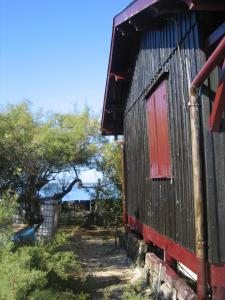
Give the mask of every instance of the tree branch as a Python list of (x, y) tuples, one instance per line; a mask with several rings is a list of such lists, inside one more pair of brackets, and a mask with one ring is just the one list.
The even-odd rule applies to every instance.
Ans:
[(55, 195), (52, 198), (55, 200), (59, 200), (63, 198), (64, 196), (70, 192), (71, 192), (71, 191), (73, 187), (77, 182), (81, 182), (82, 181), (78, 178), (75, 178), (68, 186), (66, 189), (62, 189), (64, 190), (60, 193), (53, 194)]

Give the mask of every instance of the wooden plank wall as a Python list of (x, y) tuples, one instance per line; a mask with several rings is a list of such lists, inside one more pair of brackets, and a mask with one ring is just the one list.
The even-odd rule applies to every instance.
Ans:
[[(213, 101), (215, 96), (215, 92), (218, 85), (219, 71), (217, 67), (212, 73), (209, 80), (206, 84), (208, 88), (203, 87), (200, 91), (201, 96), (202, 114), (202, 120), (204, 139), (204, 146), (203, 150), (205, 162), (205, 194), (207, 201), (207, 214), (208, 236), (209, 261), (213, 263), (225, 262), (225, 119), (223, 118), (220, 132), (211, 132), (209, 129), (209, 117), (211, 110)], [(206, 56), (202, 53), (200, 58), (204, 61)]]
[[(188, 96), (188, 79), (193, 79), (205, 61), (205, 54), (200, 48), (200, 41), (197, 23), (197, 16), (193, 13), (187, 13), (165, 17), (160, 28), (154, 31), (143, 33), (140, 44), (140, 49), (135, 61), (133, 77), (127, 100), (124, 122), (125, 145), (127, 172), (126, 177), (127, 185), (128, 213), (170, 238), (190, 251), (195, 252), (194, 233), (194, 215), (191, 157), (190, 125), (189, 121)], [(211, 263), (225, 262), (225, 132), (225, 121), (224, 117), (221, 133), (211, 133), (208, 129), (208, 120), (216, 87), (218, 82), (218, 70), (215, 70), (210, 78), (210, 84), (207, 92), (204, 88), (200, 90), (201, 111), (203, 132), (202, 141), (203, 167), (205, 194), (206, 222), (206, 236), (208, 240), (208, 258)], [(149, 162), (146, 117), (146, 95), (151, 88), (164, 72), (168, 74), (167, 86), (168, 90), (170, 141), (173, 179), (149, 180)]]
[[(195, 252), (194, 233), (194, 217), (192, 179), (190, 132), (188, 101), (188, 71), (193, 79), (197, 71), (196, 59), (197, 61), (196, 42), (198, 36), (195, 15), (191, 14), (175, 15), (164, 19), (161, 27), (157, 30), (144, 33), (141, 38), (140, 49), (135, 62), (133, 78), (127, 101), (124, 122), (125, 146), (126, 151), (128, 214), (134, 216), (142, 222), (152, 227), (162, 234), (170, 238), (190, 251)], [(164, 72), (168, 74), (167, 86), (168, 90), (169, 122), (171, 149), (172, 172), (173, 178), (169, 179), (149, 180), (149, 162), (146, 117), (146, 103), (145, 96), (151, 87)], [(186, 65), (186, 57), (190, 63)]]

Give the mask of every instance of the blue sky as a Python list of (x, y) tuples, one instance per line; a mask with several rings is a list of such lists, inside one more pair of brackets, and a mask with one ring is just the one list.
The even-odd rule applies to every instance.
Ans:
[(95, 112), (100, 112), (102, 107), (108, 60), (113, 16), (131, 2), (130, 0), (88, 0), (84, 1), (74, 0), (0, 0), (0, 103), (3, 107), (6, 103), (17, 103), (28, 98), (32, 103), (34, 109), (41, 107), (45, 110), (53, 110), (59, 112), (66, 112), (73, 111), (76, 102), (78, 108), (82, 108), (85, 103), (92, 107)]
[[(95, 112), (100, 114), (102, 107), (110, 46), (113, 17), (132, 1), (128, 0), (87, 0), (83, 1), (75, 0), (0, 0), (0, 106), (4, 106), (8, 103), (16, 103), (26, 100), (31, 101), (34, 109), (52, 110), (56, 112), (72, 112), (75, 105), (80, 109), (87, 103)], [(84, 182), (96, 182), (101, 175), (93, 171), (82, 172), (81, 176)], [(87, 194), (80, 189), (78, 199), (87, 198)]]

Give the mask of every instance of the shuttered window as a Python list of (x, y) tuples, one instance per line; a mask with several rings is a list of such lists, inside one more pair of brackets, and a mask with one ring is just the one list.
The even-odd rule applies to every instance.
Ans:
[(166, 81), (163, 81), (151, 95), (148, 99), (147, 106), (147, 115), (148, 137), (149, 150), (150, 164), (150, 178), (171, 178), (171, 171), (170, 148), (169, 137), (168, 114), (168, 109), (166, 87)]

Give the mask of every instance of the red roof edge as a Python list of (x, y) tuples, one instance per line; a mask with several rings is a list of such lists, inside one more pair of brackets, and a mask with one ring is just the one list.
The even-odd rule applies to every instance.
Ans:
[(104, 134), (104, 130), (103, 125), (105, 112), (106, 106), (106, 102), (108, 90), (109, 81), (110, 77), (111, 70), (112, 56), (114, 44), (115, 28), (115, 17), (113, 20), (112, 34), (110, 50), (109, 60), (108, 67), (106, 82), (105, 88), (104, 99), (102, 114), (101, 123), (101, 133)]
[[(151, 6), (157, 3), (163, 1), (161, 0), (138, 0), (134, 1), (123, 10), (117, 15), (114, 17), (113, 21), (112, 36), (111, 43), (109, 60), (108, 67), (106, 83), (104, 98), (104, 102), (103, 107), (101, 123), (101, 131), (103, 135), (104, 133), (104, 129), (103, 127), (106, 104), (108, 93), (108, 89), (110, 77), (111, 69), (113, 54), (114, 44), (116, 29), (117, 27), (139, 13)], [(225, 5), (223, 4), (214, 4), (208, 5), (200, 4), (201, 1), (197, 0), (179, 0), (182, 2), (186, 3), (189, 9), (192, 10), (225, 10)]]
[(116, 27), (122, 23), (129, 19), (135, 15), (139, 13), (150, 6), (160, 1), (161, 0), (137, 0), (133, 2), (122, 11), (114, 18), (115, 22), (115, 27)]
[(103, 126), (105, 110), (106, 106), (106, 102), (108, 90), (109, 80), (111, 71), (112, 57), (114, 45), (114, 40), (116, 27), (117, 27), (124, 22), (133, 16), (139, 13), (148, 7), (161, 0), (137, 0), (135, 1), (134, 1), (123, 10), (117, 15), (114, 17), (113, 21), (112, 36), (110, 49), (110, 53), (108, 67), (106, 83), (104, 98), (103, 111), (102, 110), (101, 128), (101, 132), (104, 133), (104, 129)]

